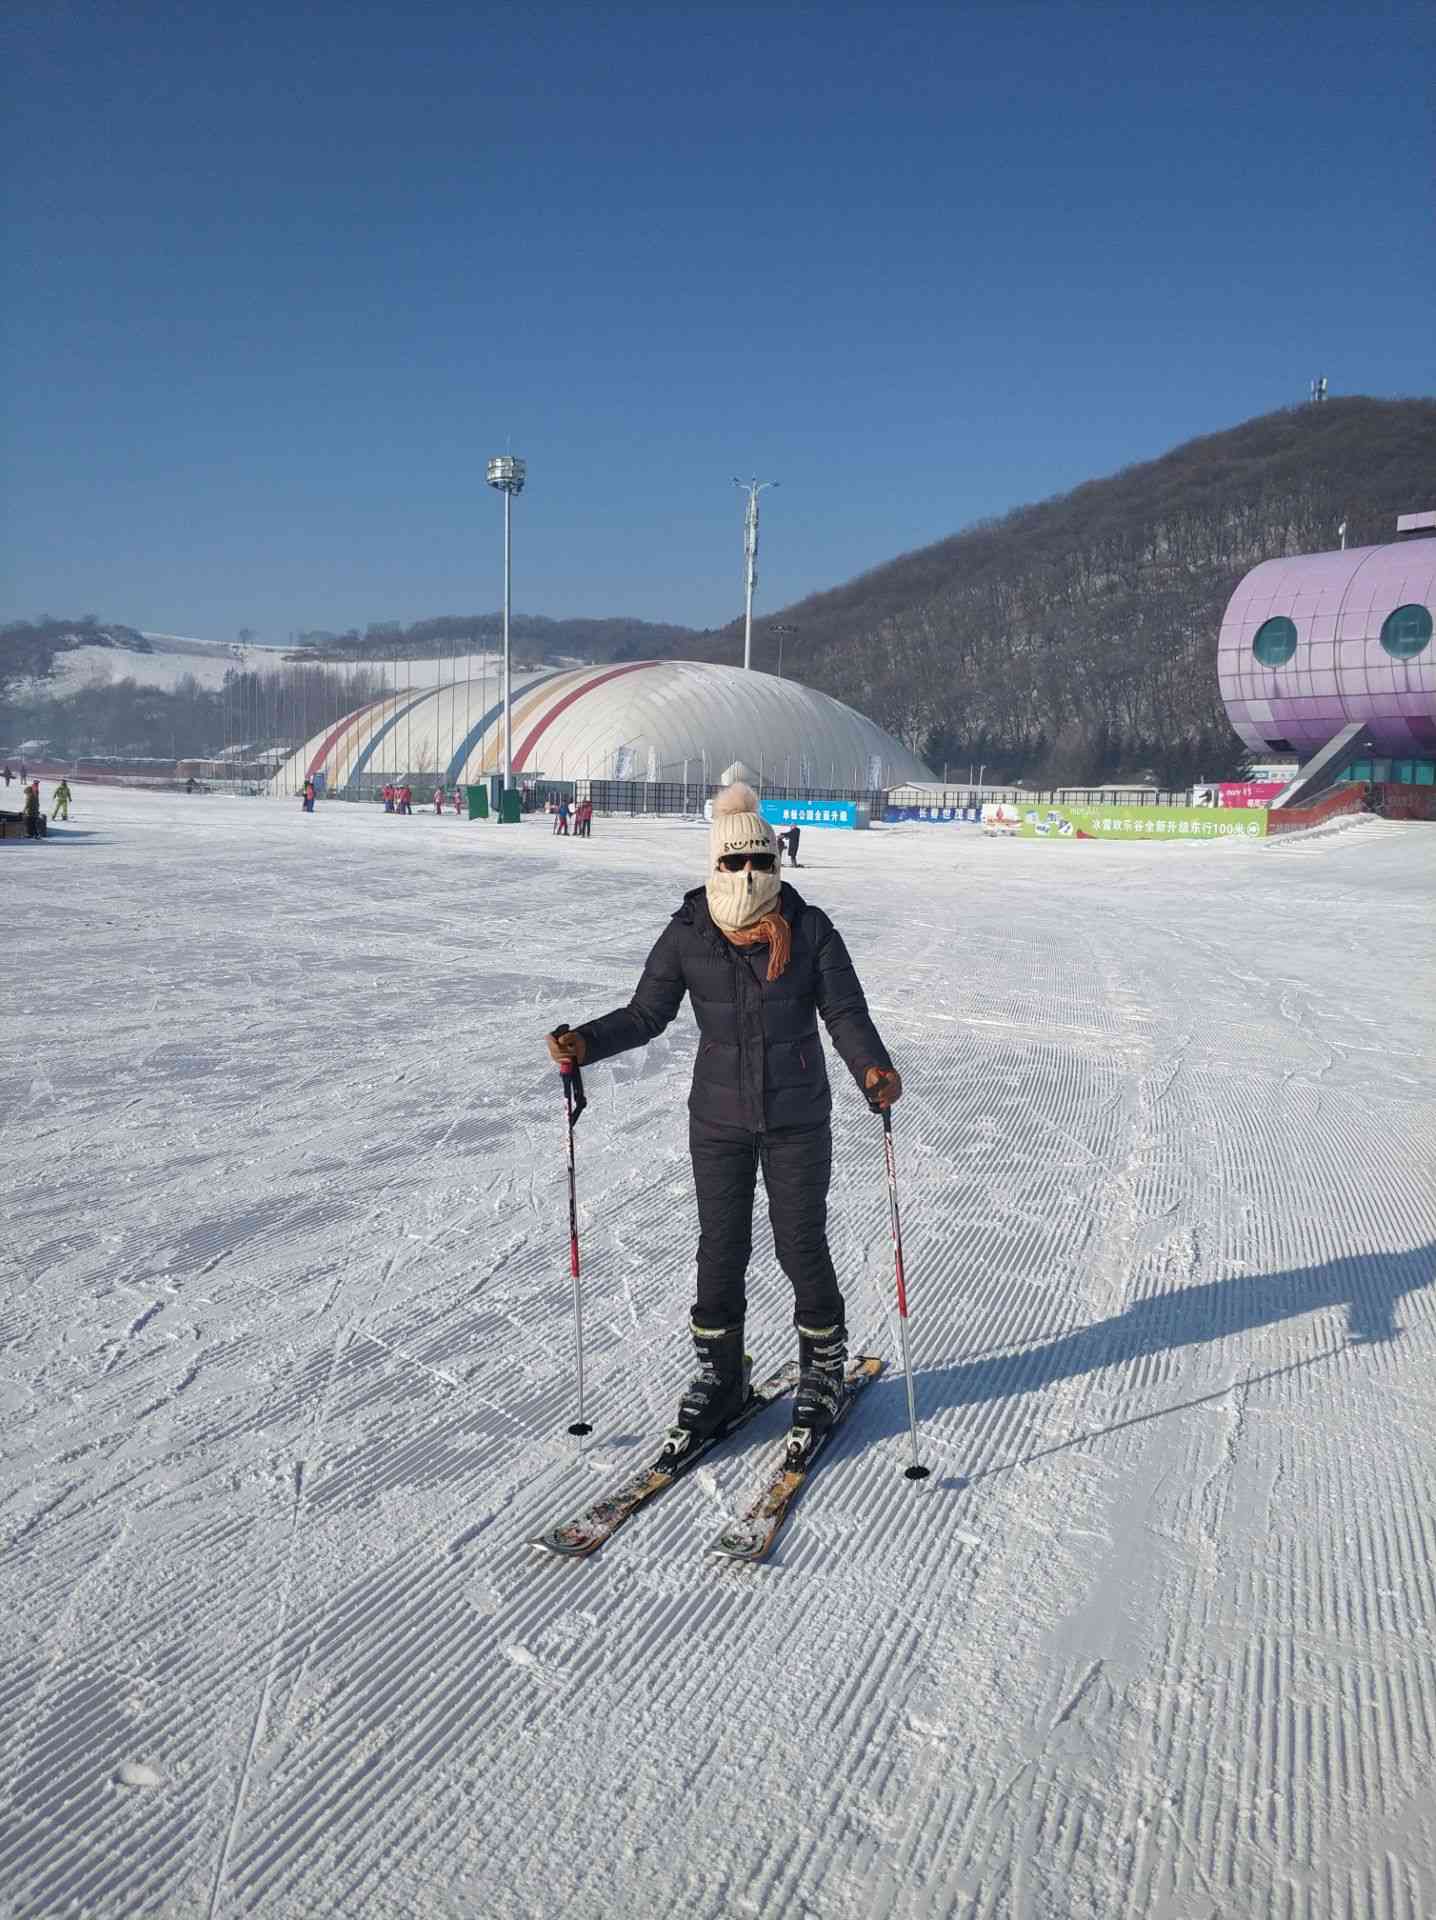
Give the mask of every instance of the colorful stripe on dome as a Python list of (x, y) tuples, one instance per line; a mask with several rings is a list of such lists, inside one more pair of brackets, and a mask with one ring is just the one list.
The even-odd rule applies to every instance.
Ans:
[(514, 772), (522, 770), (533, 748), (556, 719), (585, 695), (600, 686), (625, 675), (669, 664), (661, 661), (640, 661), (605, 670), (556, 701), (540, 721), (529, 733), (513, 756)]
[[(481, 745), (487, 731), (503, 714), (503, 703), (501, 698), (482, 715), (478, 722), (469, 730), (456, 750), (448, 766), (447, 777), (451, 781), (456, 778), (477, 746)], [(522, 719), (534, 706), (536, 696), (540, 696), (553, 686), (554, 682), (572, 674), (576, 669), (564, 668), (531, 683), (522, 689), (516, 702), (516, 718)]]
[(344, 782), (346, 788), (354, 787), (359, 781), (382, 741), (390, 735), (401, 720), (412, 713), (438, 690), (430, 687), (423, 689), (405, 705), (397, 708), (388, 721), (374, 733), (356, 760)]
[(390, 696), (384, 695), (342, 718), (325, 738), (317, 750), (307, 769), (307, 777), (313, 777), (320, 772), (332, 749), (348, 730), (358, 725), (365, 716)]
[(370, 707), (364, 708), (355, 724), (334, 747), (323, 765), (331, 787), (342, 787), (347, 770), (357, 753), (363, 753), (363, 746), (376, 727), (384, 725), (384, 718), (394, 710), (395, 693), (385, 693)]

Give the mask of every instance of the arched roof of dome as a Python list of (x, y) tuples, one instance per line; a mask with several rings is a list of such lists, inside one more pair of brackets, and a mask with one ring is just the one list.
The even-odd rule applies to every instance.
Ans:
[[(881, 761), (884, 783), (931, 778), (929, 768), (902, 743), (847, 705), (793, 681), (725, 666), (681, 661), (639, 661), (514, 676), (512, 703), (513, 770), (516, 778), (645, 778), (651, 763), (659, 780), (693, 779), (716, 780), (721, 769), (740, 759), (769, 782), (843, 787), (866, 786), (871, 758)], [(476, 681), (396, 692), (351, 713), (309, 741), (275, 778), (278, 791), (292, 791), (308, 775), (324, 773), (329, 791), (365, 789), (396, 775), (421, 775), (448, 782), (478, 778), (503, 766), (503, 705), (491, 680), (481, 692)]]

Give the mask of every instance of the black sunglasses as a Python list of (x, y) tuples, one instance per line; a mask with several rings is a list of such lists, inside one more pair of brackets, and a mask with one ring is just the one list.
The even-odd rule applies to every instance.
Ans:
[(720, 856), (718, 863), (721, 868), (729, 872), (738, 872), (748, 867), (760, 872), (771, 872), (775, 864), (775, 856), (769, 852), (756, 852), (754, 853), (731, 853)]

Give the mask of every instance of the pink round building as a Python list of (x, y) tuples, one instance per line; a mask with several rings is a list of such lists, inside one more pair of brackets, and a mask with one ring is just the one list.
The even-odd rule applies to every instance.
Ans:
[(1240, 581), (1227, 607), (1219, 636), (1219, 688), (1235, 731), (1254, 753), (1291, 752), (1302, 760), (1321, 748), (1347, 723), (1363, 722), (1379, 754), (1431, 754), (1436, 748), (1436, 649), (1431, 642), (1436, 601), (1436, 539), (1422, 538), (1369, 547), (1271, 560), (1258, 565)]

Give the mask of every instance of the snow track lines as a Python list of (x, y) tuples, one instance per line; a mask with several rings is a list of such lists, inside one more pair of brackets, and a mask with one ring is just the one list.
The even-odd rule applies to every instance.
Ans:
[[(783, 1422), (775, 1409), (581, 1565), (539, 1559), (523, 1541), (640, 1457), (684, 1379), (694, 1220), (682, 1110), (695, 1042), (687, 1010), (653, 1046), (594, 1070), (578, 1146), (592, 1440), (573, 1443), (561, 1110), (540, 1037), (556, 1020), (620, 1004), (706, 841), (669, 823), (616, 826), (583, 849), (582, 917), (553, 937), (575, 850), (529, 823), (486, 850), (477, 897), (454, 901), (451, 835), (421, 817), (400, 837), (364, 809), (290, 810), (217, 798), (212, 811), (117, 791), (83, 885), (27, 863), (22, 908), (36, 933), (33, 1006), (0, 1010), (13, 1276), (0, 1298), (0, 1914), (472, 1920), (609, 1920), (612, 1913), (915, 1920), (1436, 1920), (1436, 1251), (1431, 1004), (1423, 992), (1433, 860), (1420, 826), (1245, 849), (1023, 848), (927, 832), (813, 837), (804, 885), (842, 927), (909, 1090), (894, 1119), (927, 1484), (909, 1484), (879, 1129), (837, 1069), (832, 1239), (856, 1346), (887, 1356), (762, 1568), (713, 1566), (702, 1548), (763, 1477)], [(764, 1370), (789, 1354), (792, 1304), (758, 1209), (748, 1341)], [(1379, 991), (1362, 962), (1370, 925), (1381, 926)], [(104, 988), (75, 990), (76, 942)]]

